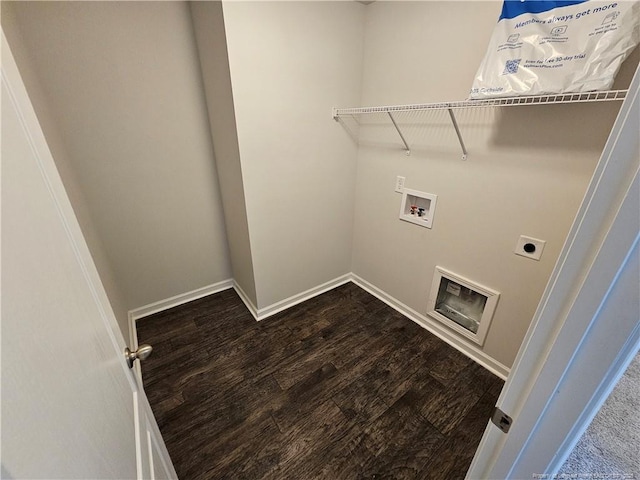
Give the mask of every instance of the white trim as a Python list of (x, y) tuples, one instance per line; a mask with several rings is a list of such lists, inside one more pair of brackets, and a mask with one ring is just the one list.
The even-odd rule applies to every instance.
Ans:
[(143, 467), (142, 462), (143, 454), (142, 449), (141, 432), (140, 409), (138, 400), (139, 392), (134, 390), (133, 395), (133, 407), (134, 425), (134, 429), (136, 452), (136, 462), (137, 478), (142, 479), (144, 478)]
[(233, 283), (233, 287), (236, 292), (239, 296), (242, 301), (248, 309), (256, 321), (259, 320), (257, 307), (255, 306), (251, 300), (238, 283), (234, 279)]
[[(136, 320), (147, 316), (229, 288), (233, 288), (256, 321), (260, 321), (287, 309), (347, 283), (352, 282), (393, 308), (409, 319), (427, 330), (485, 368), (504, 380), (509, 374), (510, 369), (485, 353), (479, 348), (470, 344), (464, 339), (460, 337), (435, 320), (412, 309), (374, 285), (353, 273), (349, 273), (258, 310), (248, 296), (237, 282), (233, 280), (229, 280), (189, 292), (133, 310), (129, 312), (129, 323), (133, 349), (138, 347), (136, 325)], [(140, 372), (137, 372), (141, 379)]]
[(269, 317), (273, 315), (321, 294), (352, 281), (352, 274), (348, 273), (310, 289), (273, 304), (269, 306), (258, 309), (256, 319), (259, 321)]
[(138, 348), (139, 344), (138, 345), (137, 330), (135, 320), (132, 315), (132, 311), (128, 311), (128, 316), (129, 338), (130, 336), (128, 345), (130, 345), (130, 349), (135, 350)]
[[(467, 278), (436, 265), (427, 308), (427, 314), (429, 318), (434, 318), (455, 331), (482, 347), (483, 345), (499, 299), (500, 293), (490, 288), (472, 281)], [(451, 280), (460, 286), (461, 285), (484, 296), (486, 300), (483, 309), (480, 313), (480, 318), (477, 329), (475, 332), (436, 310), (436, 306), (443, 278), (447, 280)], [(457, 294), (461, 294), (458, 289)]]
[[(85, 240), (45, 137), (8, 42), (2, 29), (2, 55), (1, 72), (2, 82), (6, 86), (8, 94), (3, 100), (12, 104), (30, 147), (38, 168), (51, 195), (52, 202), (68, 237), (73, 252), (98, 311), (116, 351), (121, 351), (124, 347), (124, 339), (93, 259)], [(122, 358), (121, 365), (131, 383), (126, 362)], [(135, 390), (135, 383), (130, 384)]]
[[(510, 448), (504, 449), (494, 468), (499, 471), (503, 462), (501, 458), (506, 458), (509, 470), (505, 478), (524, 478), (530, 472), (552, 474), (563, 464), (558, 461), (567, 457), (578, 439), (569, 435), (585, 429), (606, 397), (604, 392), (614, 387), (613, 381), (622, 374), (620, 358), (626, 359), (636, 354), (638, 342), (638, 304), (640, 288), (639, 227), (637, 208), (640, 191), (639, 173), (636, 173), (632, 193), (626, 197), (623, 206), (596, 257), (576, 299), (567, 315), (562, 328), (534, 385), (518, 418), (522, 425), (515, 425)], [(515, 443), (517, 459), (514, 463), (509, 456)]]
[(258, 309), (237, 282), (233, 281), (233, 287), (256, 321), (260, 321), (296, 305), (319, 295), (339, 286), (348, 283), (353, 275), (349, 273), (329, 281), (305, 291), (297, 294), (268, 306)]
[[(228, 279), (223, 281), (187, 292), (128, 311), (128, 320), (131, 350), (135, 350), (139, 347), (136, 322), (140, 319), (152, 315), (206, 296), (213, 294), (232, 288), (234, 283), (232, 279)], [(134, 366), (134, 372), (139, 382), (140, 388), (143, 388), (142, 375), (140, 362), (136, 362)]]
[(234, 282), (231, 278), (217, 283), (203, 287), (181, 294), (140, 307), (129, 311), (129, 318), (134, 321), (147, 316), (196, 300), (206, 296), (211, 295), (234, 287)]
[[(130, 335), (129, 344), (129, 348), (133, 351), (137, 350), (139, 346), (137, 331), (136, 322), (132, 315), (132, 311), (128, 311), (128, 317), (129, 337)], [(137, 379), (138, 383), (138, 387), (144, 391), (144, 387), (142, 377), (141, 362), (135, 362), (134, 364), (133, 371)]]
[[(611, 132), (575, 220), (512, 369), (511, 374), (496, 404), (515, 420), (507, 436), (489, 423), (466, 478), (512, 478), (534, 464), (537, 473), (548, 474), (559, 465), (554, 459), (566, 456), (566, 450), (575, 439), (569, 437), (580, 431), (599, 402), (589, 400), (601, 395), (612, 385), (620, 365), (611, 359), (612, 354), (626, 356), (630, 347), (624, 344), (632, 332), (614, 340), (604, 338), (603, 332), (622, 332), (623, 315), (612, 315), (615, 306), (608, 301), (601, 312), (595, 301), (606, 298), (617, 277), (612, 278), (610, 269), (621, 263), (613, 254), (603, 263), (610, 244), (616, 244), (612, 251), (625, 253), (631, 243), (628, 238), (629, 229), (637, 231), (637, 218), (638, 193), (632, 198), (620, 196), (634, 183), (633, 172), (638, 169), (637, 129), (640, 89), (640, 68), (638, 68)], [(626, 219), (626, 228), (617, 228), (626, 201), (631, 203), (632, 215)], [(586, 357), (591, 369), (576, 376)], [(605, 275), (610, 283), (602, 284)], [(562, 409), (560, 417), (552, 415)]]
[(494, 359), (475, 346), (468, 343), (463, 339), (459, 337), (444, 326), (428, 317), (417, 312), (377, 287), (355, 274), (351, 274), (353, 283), (354, 283), (362, 288), (436, 336), (504, 380), (509, 375), (510, 369)]
[(558, 454), (549, 465), (548, 469), (550, 473), (555, 474), (561, 468), (604, 403), (616, 386), (627, 369), (638, 353), (640, 348), (640, 321), (629, 336), (628, 340), (621, 350), (618, 356), (604, 376), (593, 396), (586, 405), (581, 415), (578, 417), (574, 426), (569, 432), (564, 441), (558, 449)]
[[(187, 292), (128, 311), (128, 321), (131, 350), (135, 350), (139, 347), (136, 322), (140, 319), (201, 298), (226, 290), (234, 286), (234, 282), (231, 278), (223, 281)], [(133, 370), (138, 380), (140, 389), (143, 389), (142, 373), (140, 362), (135, 362)]]
[[(150, 418), (149, 425), (157, 439), (158, 453), (167, 466), (167, 472), (170, 478), (178, 478), (144, 392), (138, 386), (127, 365), (122, 354), (125, 341), (79, 224), (43, 132), (3, 30), (0, 26), (2, 54), (1, 76), (10, 96), (3, 101), (12, 102), (30, 145), (38, 167), (49, 190), (60, 220), (66, 231), (70, 245), (98, 310), (108, 336), (113, 345), (115, 355), (131, 388), (133, 402), (143, 402), (145, 411)], [(136, 437), (136, 469), (140, 463), (140, 448), (139, 435)], [(139, 429), (138, 418), (138, 409), (134, 408), (134, 427)]]

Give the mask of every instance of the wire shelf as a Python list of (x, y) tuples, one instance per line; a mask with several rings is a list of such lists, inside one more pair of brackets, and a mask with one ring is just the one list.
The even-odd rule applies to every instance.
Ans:
[(624, 100), (628, 90), (612, 90), (608, 91), (601, 91), (577, 93), (552, 94), (533, 96), (510, 97), (434, 103), (382, 106), (347, 108), (334, 108), (333, 114), (334, 118), (345, 115), (355, 115), (376, 113), (399, 112), (422, 110), (442, 110), (487, 107), (495, 107), (529, 105), (560, 104)]
[(333, 108), (333, 119), (340, 122), (342, 117), (347, 116), (356, 117), (360, 115), (386, 113), (397, 131), (405, 147), (406, 155), (410, 155), (410, 148), (401, 130), (393, 116), (394, 112), (404, 112), (434, 110), (448, 110), (453, 126), (455, 130), (463, 153), (462, 159), (466, 160), (468, 154), (453, 110), (462, 109), (534, 105), (581, 103), (611, 101), (621, 101), (625, 99), (628, 90), (611, 90), (607, 91), (600, 91), (576, 93), (549, 94), (543, 95), (496, 98), (447, 102), (402, 105), (344, 108)]

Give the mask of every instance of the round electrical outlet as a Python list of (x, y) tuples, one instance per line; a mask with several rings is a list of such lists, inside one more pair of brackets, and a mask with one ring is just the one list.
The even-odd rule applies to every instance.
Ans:
[(543, 252), (546, 241), (539, 239), (522, 235), (519, 238), (514, 251), (515, 254), (531, 259), (535, 260), (539, 260)]

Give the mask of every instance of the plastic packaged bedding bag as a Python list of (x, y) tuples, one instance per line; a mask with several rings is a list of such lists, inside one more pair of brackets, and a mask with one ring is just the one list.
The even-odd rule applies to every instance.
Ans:
[(610, 89), (621, 64), (639, 42), (640, 32), (640, 2), (631, 0), (606, 1), (594, 0), (562, 1), (540, 1), (508, 0), (503, 2), (502, 13), (492, 35), (487, 52), (478, 70), (470, 94), (470, 99), (592, 91)]

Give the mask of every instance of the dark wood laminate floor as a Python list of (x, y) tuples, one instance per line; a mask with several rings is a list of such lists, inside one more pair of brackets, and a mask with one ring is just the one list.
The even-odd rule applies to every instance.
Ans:
[(142, 364), (145, 389), (178, 474), (181, 480), (202, 479), (463, 479), (504, 382), (354, 284), (347, 284), (258, 323), (254, 320), (233, 290), (228, 290), (146, 318), (138, 322), (139, 341), (154, 345), (154, 353)]

